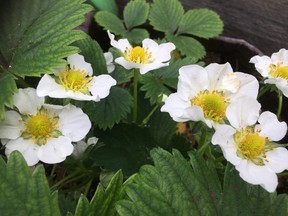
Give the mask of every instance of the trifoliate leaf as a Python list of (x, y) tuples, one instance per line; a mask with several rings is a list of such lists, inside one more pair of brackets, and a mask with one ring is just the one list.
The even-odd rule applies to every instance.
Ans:
[(132, 101), (133, 99), (129, 92), (121, 88), (117, 87), (112, 87), (110, 91), (110, 93), (107, 98), (102, 99), (98, 102), (87, 102), (90, 104), (83, 105), (84, 112), (88, 114), (90, 118), (98, 127), (104, 129), (111, 128), (115, 125), (113, 124), (119, 123), (121, 119), (125, 118), (130, 111), (133, 103)]
[(98, 165), (109, 171), (115, 171), (121, 169), (125, 175), (130, 175), (138, 171), (141, 165), (149, 163), (149, 149), (152, 149), (155, 145), (153, 138), (151, 137), (147, 128), (139, 127), (133, 124), (126, 124), (122, 123), (117, 125), (116, 125), (110, 130), (103, 131), (101, 130), (96, 131), (97, 137), (99, 137), (99, 141), (104, 143), (104, 145), (96, 149), (92, 149), (91, 156), (93, 156)]
[(38, 76), (44, 73), (51, 73), (55, 67), (65, 66), (66, 63), (63, 58), (75, 53), (79, 50), (75, 47), (69, 46), (74, 41), (84, 38), (85, 34), (80, 31), (72, 30), (83, 22), (85, 13), (92, 9), (91, 6), (82, 4), (83, 0), (77, 0), (73, 1), (67, 0), (62, 0), (58, 1), (54, 0), (39, 3), (37, 0), (30, 0), (22, 1), (13, 0), (9, 1), (5, 1), (4, 5), (1, 5), (0, 20), (0, 28), (1, 32), (0, 41), (0, 50), (9, 65), (8, 71), (19, 76)]
[(0, 73), (0, 93), (1, 91), (0, 98), (0, 121), (4, 119), (4, 116), (5, 106), (12, 107), (13, 105), (13, 92), (14, 94), (17, 90), (17, 87), (12, 74), (6, 73)]
[(223, 30), (223, 23), (218, 14), (208, 9), (194, 9), (187, 12), (186, 12), (182, 18), (180, 23), (179, 24), (179, 28), (177, 32), (179, 34), (186, 33), (194, 35), (200, 37), (205, 38), (209, 38), (218, 36)]
[(93, 71), (93, 75), (97, 76), (98, 75), (103, 74), (107, 74), (107, 67), (105, 58), (102, 50), (98, 42), (89, 37), (86, 38), (75, 42), (75, 46), (79, 47), (81, 51), (81, 53), (84, 57), (86, 62), (90, 63), (92, 65)]
[(37, 166), (32, 175), (27, 164), (25, 160), (22, 155), (17, 151), (15, 151), (9, 156), (7, 165), (1, 157), (0, 160), (0, 177), (1, 181), (0, 188), (1, 191), (0, 196), (0, 209), (1, 215), (10, 216), (34, 215), (53, 216), (60, 216), (60, 213), (57, 198), (57, 194), (55, 193), (51, 195), (49, 190), (49, 186), (47, 180), (45, 176), (45, 171), (42, 165)]
[(141, 91), (145, 91), (145, 98), (149, 98), (151, 104), (156, 104), (157, 102), (161, 102), (164, 95), (166, 95), (166, 96), (171, 94), (171, 91), (165, 86), (164, 86), (163, 82), (160, 77), (153, 75), (155, 74), (150, 73), (143, 76), (141, 76), (140, 82), (143, 84), (140, 89)]
[(145, 29), (135, 28), (130, 31), (127, 31), (123, 36), (128, 39), (128, 41), (132, 44), (141, 44), (142, 42), (145, 38), (149, 38), (149, 32)]
[(90, 203), (88, 201), (85, 197), (82, 196), (77, 206), (75, 216), (91, 216), (95, 215), (100, 216), (112, 216), (117, 215), (115, 207), (115, 203), (119, 200), (122, 200), (125, 196), (125, 194), (123, 186), (123, 175), (121, 171), (118, 171), (113, 177), (105, 191), (103, 187), (100, 183)]
[(184, 10), (182, 4), (177, 0), (154, 0), (151, 6), (150, 14), (149, 16), (150, 24), (155, 28), (153, 29), (161, 31), (165, 32), (169, 32), (172, 33), (176, 31), (184, 13)]
[(122, 21), (114, 14), (110, 12), (106, 11), (100, 11), (95, 14), (95, 18), (96, 22), (107, 30), (109, 30), (113, 33), (117, 35), (121, 35), (125, 33), (125, 31), (126, 31)]
[(168, 40), (175, 44), (175, 45), (180, 52), (184, 55), (198, 59), (196, 60), (203, 58), (205, 55), (206, 54), (205, 49), (202, 44), (195, 39), (191, 37), (183, 36), (175, 36), (171, 34), (167, 34), (166, 37), (167, 35)]
[[(167, 216), (186, 215), (218, 215), (214, 202), (210, 195), (208, 189), (204, 187), (201, 181), (197, 177), (187, 162), (177, 150), (173, 150), (173, 155), (162, 149), (158, 148), (151, 151), (151, 156), (154, 162), (155, 166), (148, 165), (144, 165), (136, 176), (133, 176), (131, 180), (126, 185), (125, 189), (131, 201), (119, 201), (116, 207), (118, 212), (122, 216), (163, 215)], [(132, 209), (132, 211), (127, 211), (127, 209)], [(206, 167), (200, 167), (205, 170)]]
[(138, 26), (145, 23), (148, 17), (149, 9), (149, 4), (145, 2), (147, 1), (141, 0), (133, 0), (135, 1), (130, 1), (125, 7), (123, 12), (124, 20), (126, 27), (128, 30), (136, 26)]

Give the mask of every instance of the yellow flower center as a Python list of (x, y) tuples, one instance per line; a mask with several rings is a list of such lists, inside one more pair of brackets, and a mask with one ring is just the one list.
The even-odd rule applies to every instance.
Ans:
[(64, 86), (66, 90), (71, 90), (75, 92), (80, 92), (85, 94), (89, 94), (88, 84), (92, 79), (92, 77), (89, 77), (87, 72), (79, 70), (77, 70), (74, 68), (69, 68), (71, 69), (66, 68), (66, 70), (60, 72), (59, 79), (59, 83)]
[(152, 53), (150, 52), (148, 52), (148, 48), (145, 49), (139, 46), (137, 46), (135, 47), (130, 49), (126, 48), (126, 51), (124, 55), (125, 59), (130, 62), (144, 64), (151, 63), (153, 60), (150, 59), (152, 55)]
[(61, 135), (61, 131), (57, 130), (58, 126), (57, 125), (59, 118), (59, 117), (55, 115), (51, 117), (48, 112), (48, 110), (41, 107), (41, 108), (37, 113), (36, 115), (28, 115), (22, 116), (22, 121), (26, 127), (27, 128), (21, 131), (22, 132), (21, 137), (23, 137), (23, 139), (33, 139), (34, 143), (38, 145), (41, 145), (46, 144), (48, 138), (51, 137), (57, 138)]
[[(265, 160), (266, 156), (265, 152), (267, 151), (268, 145), (266, 145), (269, 141), (267, 137), (263, 137), (259, 135), (259, 131), (254, 132), (254, 128), (246, 128), (239, 131), (234, 135), (234, 139), (238, 147), (237, 154), (240, 157), (251, 161), (257, 165), (264, 165), (263, 160)], [(270, 149), (271, 151), (271, 146)]]
[(206, 90), (204, 91), (200, 91), (198, 95), (194, 97), (191, 101), (191, 104), (195, 106), (200, 106), (202, 109), (204, 113), (204, 117), (207, 119), (219, 122), (223, 120), (226, 116), (226, 109), (228, 105), (229, 99), (230, 98), (225, 98), (223, 92), (220, 92), (216, 90), (210, 91)]
[(276, 78), (278, 77), (288, 80), (288, 66), (282, 66), (282, 63), (278, 63), (276, 66), (272, 64), (270, 66), (270, 70), (269, 74), (273, 77)]

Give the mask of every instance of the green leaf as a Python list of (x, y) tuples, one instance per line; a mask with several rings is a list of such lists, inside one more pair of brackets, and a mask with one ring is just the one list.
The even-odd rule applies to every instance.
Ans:
[(177, 0), (154, 0), (154, 2), (152, 3), (149, 17), (150, 23), (154, 28), (156, 30), (158, 30), (164, 32), (168, 32), (172, 33), (176, 31), (184, 13), (184, 10), (182, 4)]
[[(173, 150), (173, 155), (162, 149), (158, 148), (151, 151), (151, 156), (154, 162), (155, 166), (145, 165), (140, 169), (139, 173), (128, 182), (125, 189), (131, 201), (119, 201), (117, 208), (119, 214), (124, 216), (136, 215), (134, 216), (149, 215), (153, 216), (162, 215), (168, 216), (185, 215), (217, 215), (217, 212), (209, 193), (207, 189), (203, 187), (202, 182), (198, 180), (187, 162), (177, 150)], [(134, 209), (131, 211), (127, 211), (127, 209)]]
[(88, 102), (89, 104), (85, 103), (82, 106), (84, 110), (84, 112), (88, 114), (90, 118), (98, 127), (104, 129), (111, 128), (115, 125), (113, 124), (119, 123), (121, 119), (125, 118), (130, 111), (132, 107), (133, 102), (133, 99), (129, 92), (121, 88), (117, 87), (112, 87), (108, 96), (98, 102)]
[(194, 35), (200, 37), (204, 38), (208, 38), (215, 37), (222, 33), (223, 29), (223, 23), (218, 14), (208, 9), (194, 9), (187, 12), (186, 12), (184, 16), (182, 17), (177, 34), (181, 34), (186, 33)]
[(86, 62), (90, 63), (92, 65), (93, 71), (93, 75), (98, 76), (96, 75), (106, 74), (108, 73), (107, 68), (106, 61), (102, 50), (98, 42), (89, 37), (86, 38), (75, 42), (75, 46), (79, 47), (79, 48), (81, 51), (81, 53), (84, 57)]
[(91, 0), (91, 1), (96, 8), (100, 10), (108, 11), (115, 14), (116, 16), (118, 13), (118, 8), (116, 3), (115, 0), (104, 0), (106, 1), (100, 0)]
[(19, 76), (38, 76), (44, 73), (51, 73), (55, 67), (65, 66), (66, 63), (63, 58), (75, 53), (79, 50), (75, 47), (69, 46), (74, 41), (84, 38), (85, 34), (80, 31), (72, 30), (83, 22), (85, 13), (92, 9), (89, 5), (81, 4), (84, 0), (77, 0), (73, 1), (67, 0), (38, 2), (37, 0), (33, 0), (21, 1), (14, 0), (8, 1), (1, 5), (0, 20), (0, 28), (1, 32), (0, 41), (0, 50), (4, 57), (11, 67), (8, 68), (8, 71)]
[(119, 124), (114, 126), (111, 130), (102, 131), (102, 130), (97, 131), (97, 137), (99, 137), (99, 141), (104, 143), (104, 145), (96, 149), (92, 149), (91, 155), (98, 164), (104, 168), (109, 171), (116, 171), (121, 169), (125, 175), (130, 175), (138, 171), (141, 165), (149, 163), (149, 149), (151, 149), (155, 146), (153, 138), (151, 137), (147, 128), (142, 128), (137, 126), (133, 124)]
[(174, 121), (172, 119), (168, 113), (164, 113), (159, 110), (161, 109), (158, 109), (152, 116), (147, 124), (150, 125), (149, 130), (157, 145), (163, 148), (167, 149), (170, 145), (171, 140), (176, 131), (176, 127), (177, 123)]
[(13, 105), (13, 92), (14, 94), (17, 90), (17, 87), (12, 74), (6, 73), (0, 73), (0, 93), (1, 91), (0, 98), (0, 121), (3, 120), (4, 120), (5, 112), (5, 106), (7, 106), (11, 108)]
[(202, 44), (193, 38), (192, 37), (182, 36), (175, 36), (171, 34), (167, 34), (166, 37), (167, 35), (168, 40), (174, 43), (177, 48), (182, 54), (187, 56), (192, 57), (198, 60), (199, 59), (203, 58), (205, 55), (206, 54), (205, 49)]
[(7, 73), (11, 73), (17, 76), (39, 76), (44, 73), (51, 73), (55, 67), (65, 66), (66, 62), (63, 58), (78, 52), (78, 48), (69, 45), (73, 42), (87, 36), (82, 31), (72, 30), (84, 21), (84, 14), (92, 9), (89, 5), (82, 4), (83, 0), (77, 0), (73, 1), (67, 0), (53, 0), (40, 2), (36, 0), (30, 0), (22, 1), (12, 0), (2, 2), (0, 10), (0, 61), (3, 65), (0, 65), (0, 70), (5, 72), (0, 74), (0, 88), (1, 92), (0, 101), (0, 119), (3, 119), (5, 105), (12, 107), (12, 96), (16, 89), (16, 85), (14, 81), (15, 77)]
[(128, 39), (128, 41), (132, 44), (141, 44), (142, 42), (145, 38), (149, 38), (149, 32), (145, 29), (135, 28), (130, 31), (127, 31), (123, 36), (123, 37)]
[(1, 215), (10, 216), (20, 215), (18, 216), (27, 215), (35, 216), (40, 215), (55, 216), (60, 215), (60, 213), (58, 205), (57, 194), (55, 193), (51, 195), (49, 189), (48, 183), (45, 176), (45, 171), (42, 165), (37, 166), (31, 175), (28, 165), (20, 152), (14, 151), (9, 157), (6, 165), (4, 161), (1, 157), (0, 160), (0, 177), (1, 181), (0, 188), (1, 191), (0, 196), (0, 209)]
[(163, 85), (163, 81), (158, 77), (151, 73), (141, 76), (140, 82), (143, 84), (140, 89), (141, 91), (145, 91), (145, 98), (149, 98), (151, 104), (156, 104), (157, 102), (161, 102), (163, 95), (170, 95), (171, 93), (171, 92), (167, 87)]
[(108, 186), (105, 191), (101, 184), (99, 184), (95, 193), (90, 203), (89, 202), (84, 196), (81, 197), (77, 206), (75, 216), (91, 216), (95, 215), (100, 216), (112, 216), (117, 215), (115, 207), (115, 203), (119, 200), (123, 199), (125, 197), (125, 193), (122, 183), (123, 185), (123, 175), (121, 171), (118, 171), (113, 177), (110, 182)]
[(95, 14), (95, 19), (98, 24), (103, 27), (107, 30), (109, 30), (113, 33), (117, 35), (122, 35), (124, 34), (126, 30), (125, 29), (122, 21), (114, 14), (110, 12), (106, 11), (100, 11)]
[(135, 1), (130, 1), (125, 7), (123, 12), (124, 20), (125, 24), (127, 29), (130, 29), (136, 26), (138, 26), (145, 23), (148, 17), (149, 9), (149, 4), (147, 3), (143, 0), (133, 0)]

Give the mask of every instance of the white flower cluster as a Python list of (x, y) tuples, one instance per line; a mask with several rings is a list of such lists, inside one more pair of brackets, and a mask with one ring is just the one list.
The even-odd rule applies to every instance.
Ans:
[[(283, 139), (287, 131), (287, 124), (284, 122), (279, 122), (276, 115), (268, 111), (260, 113), (261, 106), (257, 99), (259, 85), (257, 79), (251, 75), (239, 72), (233, 72), (229, 62), (225, 64), (211, 64), (204, 68), (198, 65), (190, 65), (184, 66), (179, 69), (179, 79), (176, 93), (169, 95), (161, 109), (162, 112), (168, 112), (173, 119), (178, 122), (195, 121), (202, 121), (209, 127), (214, 128), (215, 132), (212, 138), (212, 144), (220, 146), (226, 159), (233, 164), (240, 174), (241, 178), (250, 183), (256, 185), (260, 185), (268, 191), (271, 192), (275, 191), (278, 184), (277, 174), (288, 168), (288, 153), (287, 149), (273, 142)], [(283, 93), (287, 98), (288, 94), (288, 51), (283, 49), (272, 55), (271, 59), (266, 56), (261, 57), (257, 56), (253, 57), (250, 62), (255, 63), (256, 69), (266, 78), (265, 83), (275, 84)]]

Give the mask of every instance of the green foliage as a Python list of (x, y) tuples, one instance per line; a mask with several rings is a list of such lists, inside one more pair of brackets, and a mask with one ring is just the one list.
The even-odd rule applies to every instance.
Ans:
[(205, 49), (200, 42), (190, 36), (186, 36), (186, 34), (190, 34), (196, 36), (204, 38), (209, 38), (218, 36), (223, 30), (223, 23), (218, 15), (214, 12), (210, 10), (206, 9), (194, 9), (190, 10), (185, 13), (182, 5), (179, 0), (154, 0), (152, 4), (150, 13), (149, 17), (150, 23), (154, 28), (156, 30), (164, 32), (167, 39), (175, 44), (178, 50), (185, 56), (189, 56), (194, 58), (199, 59), (203, 58), (206, 54)]
[(149, 17), (150, 22), (154, 29), (159, 31), (166, 32), (174, 33), (178, 27), (179, 24), (183, 15), (184, 15), (184, 9), (180, 1), (176, 0), (154, 0), (151, 9)]
[(122, 21), (114, 14), (110, 12), (106, 11), (100, 11), (96, 13), (95, 18), (99, 25), (100, 25), (106, 29), (107, 30), (109, 30), (115, 34), (120, 35), (125, 33), (125, 28)]
[(90, 63), (92, 66), (93, 71), (93, 75), (96, 76), (102, 74), (106, 74), (108, 73), (107, 69), (106, 62), (103, 52), (98, 42), (89, 37), (85, 38), (74, 43), (81, 51), (81, 53), (80, 54), (84, 56), (86, 62)]
[(74, 0), (76, 1), (63, 0), (59, 1), (53, 0), (42, 2), (35, 0), (31, 0), (21, 1), (14, 0), (1, 3), (0, 16), (0, 58), (1, 64), (0, 66), (2, 74), (5, 70), (5, 74), (1, 75), (0, 86), (2, 87), (12, 86), (1, 91), (0, 106), (0, 120), (3, 119), (4, 104), (11, 106), (12, 96), (15, 91), (15, 81), (12, 80), (13, 76), (6, 73), (21, 77), (28, 76), (38, 76), (44, 73), (51, 73), (54, 68), (65, 65), (66, 63), (63, 58), (75, 53), (79, 50), (76, 47), (68, 46), (73, 42), (86, 36), (83, 32), (72, 30), (83, 22), (85, 17), (82, 15), (92, 9), (89, 5), (81, 4), (84, 0)]
[(113, 177), (110, 182), (108, 186), (105, 191), (101, 184), (99, 184), (95, 193), (90, 203), (87, 199), (83, 196), (80, 198), (76, 209), (75, 216), (90, 216), (94, 215), (101, 216), (112, 216), (117, 215), (115, 207), (115, 203), (119, 200), (124, 199), (125, 195), (124, 189), (122, 185), (123, 181), (123, 175), (121, 171), (118, 171)]
[(112, 13), (105, 11), (101, 11), (95, 14), (95, 18), (96, 22), (107, 30), (109, 30), (113, 33), (129, 40), (130, 43), (135, 44), (141, 44), (142, 40), (149, 37), (149, 32), (145, 29), (139, 28), (139, 26), (145, 23), (148, 17), (149, 11), (149, 4), (142, 0), (135, 0), (128, 3), (124, 8), (123, 14), (124, 20), (122, 20)]
[(9, 216), (36, 215), (34, 216), (40, 215), (55, 216), (60, 215), (57, 198), (57, 193), (52, 194), (50, 193), (48, 183), (46, 179), (44, 169), (42, 165), (36, 167), (32, 174), (31, 173), (22, 155), (19, 152), (15, 151), (10, 155), (7, 165), (1, 157), (0, 160), (0, 177), (1, 181), (0, 186), (1, 193), (0, 194), (0, 209), (1, 215)]
[(206, 52), (205, 49), (202, 44), (195, 39), (191, 37), (185, 36), (176, 36), (171, 34), (167, 34), (167, 38), (172, 42), (173, 42), (183, 55), (189, 56), (194, 58), (199, 59), (205, 56)]
[(180, 23), (179, 24), (179, 28), (177, 32), (179, 34), (187, 33), (196, 36), (205, 38), (209, 38), (214, 37), (220, 34), (223, 30), (223, 23), (220, 18), (218, 14), (210, 10), (206, 9), (193, 9), (188, 11), (187, 11), (183, 17), (182, 18)]
[(125, 7), (123, 12), (124, 20), (125, 24), (127, 29), (132, 29), (133, 27), (141, 25), (145, 23), (148, 17), (149, 9), (149, 4), (147, 3), (143, 0), (133, 0), (135, 1), (130, 1)]
[(98, 127), (103, 129), (112, 128), (114, 124), (119, 123), (121, 119), (125, 118), (130, 111), (132, 106), (132, 101), (133, 99), (129, 92), (121, 88), (117, 87), (112, 87), (109, 96), (103, 99), (98, 102), (88, 102), (79, 104), (83, 109), (89, 116), (91, 121), (93, 121)]
[(118, 13), (118, 8), (116, 3), (115, 0), (104, 0), (106, 1), (100, 0), (91, 0), (92, 4), (99, 10), (108, 11), (115, 14), (116, 16)]
[(158, 148), (151, 151), (151, 156), (154, 162), (154, 166), (150, 165), (144, 165), (140, 170), (138, 174), (131, 177), (125, 188), (126, 192), (130, 199), (119, 201), (117, 206), (117, 210), (120, 215), (131, 216), (152, 215), (150, 216), (167, 215), (220, 215), (227, 216), (233, 215), (237, 216), (243, 215), (247, 216), (264, 215), (274, 216), (277, 215), (287, 215), (288, 209), (287, 195), (279, 195), (268, 193), (259, 186), (252, 186), (246, 183), (239, 177), (239, 173), (228, 165), (224, 176), (224, 184), (222, 188), (216, 169), (195, 152), (189, 152), (190, 161), (191, 167), (177, 150), (173, 150), (172, 154), (162, 149)]
[(13, 96), (12, 96), (14, 92), (17, 92), (17, 88), (16, 84), (14, 80), (16, 78), (11, 74), (6, 72), (4, 73), (0, 73), (0, 93), (1, 91), (0, 98), (0, 121), (4, 119), (5, 117), (5, 106), (7, 106), (11, 108), (13, 107)]
[(97, 131), (97, 135), (100, 141), (104, 143), (104, 145), (98, 148), (92, 149), (91, 155), (99, 165), (103, 167), (109, 171), (116, 171), (122, 169), (125, 175), (130, 175), (138, 171), (140, 167), (144, 164), (149, 163), (149, 149), (151, 149), (155, 146), (154, 141), (149, 132), (147, 128), (139, 127), (133, 124), (126, 124), (122, 123), (114, 126), (113, 129), (104, 131), (101, 130)]

